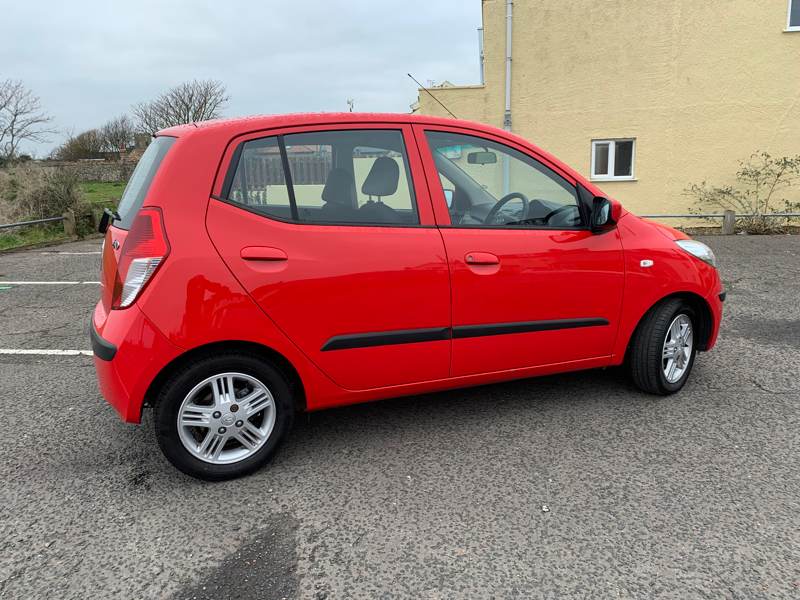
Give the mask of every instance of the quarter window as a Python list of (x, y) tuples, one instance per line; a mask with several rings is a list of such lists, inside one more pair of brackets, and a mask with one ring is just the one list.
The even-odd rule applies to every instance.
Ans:
[(609, 140), (592, 140), (591, 165), (591, 178), (597, 180), (633, 180), (634, 173), (635, 139), (613, 139)]
[(787, 31), (800, 31), (800, 0), (789, 0), (787, 23)]
[[(339, 130), (302, 133), (251, 140), (243, 144), (227, 198), (257, 212), (285, 220), (310, 223), (349, 224), (385, 224), (410, 225), (419, 223), (402, 132), (395, 130)], [(284, 167), (288, 167), (288, 178)]]
[(429, 131), (425, 134), (437, 168), (453, 226), (485, 226), (515, 228), (533, 227), (572, 228), (582, 226), (582, 221), (574, 185), (552, 170), (525, 154), (507, 146), (483, 138), (446, 132)]

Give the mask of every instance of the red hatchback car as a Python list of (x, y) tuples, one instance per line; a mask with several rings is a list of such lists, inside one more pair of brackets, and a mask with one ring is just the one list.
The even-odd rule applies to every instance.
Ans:
[(153, 407), (158, 443), (169, 460), (182, 471), (206, 479), (223, 479), (250, 472), (264, 463), (287, 434), (295, 413), (384, 398), (567, 371), (626, 364), (639, 388), (656, 395), (677, 392), (687, 380), (697, 351), (710, 350), (716, 341), (724, 295), (711, 249), (679, 232), (636, 217), (559, 160), (509, 132), (470, 122), (419, 116), (346, 113), (258, 117), (193, 124), (161, 131), (143, 155), (115, 212), (105, 222), (101, 299), (94, 312), (91, 334), (100, 389), (125, 422), (139, 423), (145, 406)]

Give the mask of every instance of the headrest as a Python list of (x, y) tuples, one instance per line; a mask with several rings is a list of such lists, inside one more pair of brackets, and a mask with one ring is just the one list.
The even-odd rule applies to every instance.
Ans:
[(369, 173), (362, 186), (362, 193), (371, 196), (383, 197), (393, 195), (397, 190), (399, 178), (399, 167), (396, 161), (388, 157), (383, 156), (376, 159)]
[(354, 182), (352, 177), (348, 171), (342, 168), (333, 168), (329, 173), (321, 195), (322, 201), (341, 205), (352, 206), (353, 198)]

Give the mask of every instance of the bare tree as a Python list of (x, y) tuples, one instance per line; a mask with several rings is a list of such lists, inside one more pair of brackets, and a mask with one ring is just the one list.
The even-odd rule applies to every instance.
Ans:
[(168, 127), (216, 118), (220, 116), (222, 110), (229, 100), (224, 86), (221, 82), (213, 80), (193, 80), (174, 87), (160, 95), (154, 100), (137, 104), (132, 107), (133, 114), (137, 120), (137, 125), (140, 130), (151, 134)]
[(133, 142), (136, 131), (132, 121), (126, 114), (109, 121), (100, 128), (99, 134), (103, 144), (103, 150), (110, 152), (116, 152), (123, 151), (129, 147)]
[(47, 135), (55, 132), (47, 126), (53, 119), (42, 110), (40, 99), (24, 86), (21, 81), (8, 79), (0, 82), (0, 158), (6, 160), (16, 158), (20, 145), (24, 142), (47, 142)]

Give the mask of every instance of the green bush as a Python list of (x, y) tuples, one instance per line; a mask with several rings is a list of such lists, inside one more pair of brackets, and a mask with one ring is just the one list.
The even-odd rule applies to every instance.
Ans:
[(74, 170), (67, 168), (44, 169), (20, 165), (13, 168), (4, 170), (0, 176), (0, 221), (18, 221), (59, 216), (70, 210), (78, 214), (84, 209), (77, 175)]
[(740, 167), (736, 174), (736, 185), (714, 186), (704, 181), (699, 184), (692, 184), (684, 192), (694, 198), (697, 208), (691, 210), (698, 215), (708, 211), (733, 210), (737, 216), (737, 228), (750, 233), (777, 233), (783, 231), (787, 220), (767, 216), (776, 213), (800, 211), (800, 203), (788, 199), (785, 194), (800, 178), (800, 155), (792, 157), (774, 157), (765, 151), (753, 154), (747, 161), (740, 161)]

